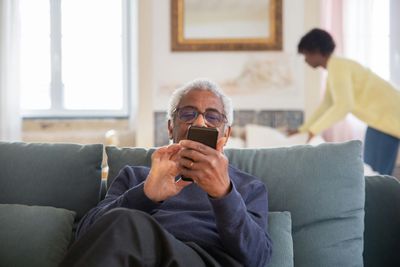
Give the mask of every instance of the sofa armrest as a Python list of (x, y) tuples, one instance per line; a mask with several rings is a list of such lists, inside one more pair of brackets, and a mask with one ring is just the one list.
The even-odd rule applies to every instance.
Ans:
[(364, 243), (364, 252), (363, 254), (365, 267), (380, 266), (400, 266), (400, 204), (400, 183), (396, 178), (389, 176), (366, 176), (365, 220)]

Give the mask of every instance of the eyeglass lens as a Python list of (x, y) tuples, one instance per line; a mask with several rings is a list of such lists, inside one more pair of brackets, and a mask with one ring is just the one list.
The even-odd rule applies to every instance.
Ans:
[(196, 120), (200, 113), (201, 114), (202, 114), (206, 122), (210, 125), (216, 127), (220, 126), (224, 121), (224, 115), (219, 112), (216, 110), (209, 109), (204, 112), (199, 112), (196, 108), (192, 107), (185, 107), (177, 109), (179, 119), (187, 123), (190, 123)]

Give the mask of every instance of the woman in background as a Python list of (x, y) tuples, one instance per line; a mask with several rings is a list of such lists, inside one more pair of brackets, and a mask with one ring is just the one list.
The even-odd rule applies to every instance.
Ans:
[(293, 132), (308, 132), (310, 139), (315, 135), (320, 133), (342, 119), (350, 112), (368, 125), (364, 146), (364, 161), (379, 173), (391, 175), (395, 165), (399, 146), (400, 130), (400, 91), (396, 90), (392, 85), (355, 61), (334, 56), (335, 42), (329, 33), (320, 29), (313, 29), (302, 37), (298, 45), (298, 52), (305, 56), (306, 63), (314, 68), (323, 67), (328, 73), (325, 95), (319, 106), (308, 120), (297, 130)]

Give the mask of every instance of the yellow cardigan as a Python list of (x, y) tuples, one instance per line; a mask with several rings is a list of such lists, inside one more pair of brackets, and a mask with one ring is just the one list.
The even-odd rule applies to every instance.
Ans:
[(395, 89), (392, 85), (375, 74), (370, 70), (352, 60), (331, 56), (328, 62), (327, 67), (328, 75), (326, 91), (323, 100), (317, 109), (312, 115), (299, 129), (300, 133), (308, 131), (314, 134), (320, 133), (342, 119), (349, 113), (353, 114), (369, 126), (390, 135), (400, 138), (400, 91)]

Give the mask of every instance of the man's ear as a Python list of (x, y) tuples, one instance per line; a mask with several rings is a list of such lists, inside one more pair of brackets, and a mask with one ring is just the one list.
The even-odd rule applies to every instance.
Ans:
[(227, 130), (226, 128), (224, 135), (225, 139), (224, 147), (225, 146), (231, 134), (232, 129), (231, 126), (227, 126)]
[(168, 131), (169, 139), (172, 140), (173, 138), (173, 122), (170, 120), (168, 120)]
[(231, 133), (231, 126), (227, 126), (227, 127), (224, 131), (224, 133), (222, 137), (218, 139), (216, 150), (222, 152), (223, 152), (223, 147), (226, 145)]

